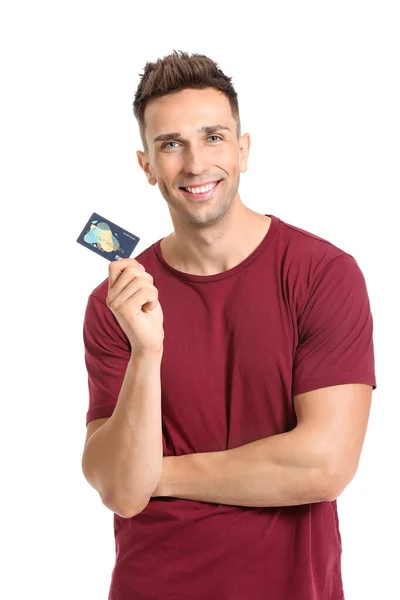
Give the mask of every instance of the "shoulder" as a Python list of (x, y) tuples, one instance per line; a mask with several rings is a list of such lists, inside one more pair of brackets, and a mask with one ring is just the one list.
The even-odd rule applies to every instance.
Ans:
[(290, 246), (301, 256), (308, 256), (312, 255), (322, 257), (326, 256), (328, 260), (345, 252), (346, 251), (329, 240), (320, 236), (315, 233), (297, 226), (281, 220), (281, 235)]
[(297, 281), (301, 281), (306, 286), (310, 285), (317, 275), (323, 272), (330, 263), (334, 266), (335, 259), (341, 258), (336, 262), (335, 266), (346, 269), (347, 265), (355, 262), (355, 260), (345, 249), (338, 246), (331, 241), (312, 232), (281, 220), (280, 221), (280, 229), (279, 242), (283, 268), (291, 271)]

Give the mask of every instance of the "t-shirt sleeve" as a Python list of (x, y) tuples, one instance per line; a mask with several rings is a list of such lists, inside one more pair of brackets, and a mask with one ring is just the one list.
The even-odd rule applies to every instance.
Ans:
[(320, 388), (349, 383), (362, 383), (371, 385), (376, 390), (373, 337), (373, 321), (366, 284), (363, 274), (355, 259), (349, 253), (344, 253), (332, 259), (314, 278), (298, 324), (299, 340), (295, 353), (293, 364), (292, 393), (294, 395)]
[(94, 295), (90, 293), (87, 303), (84, 319), (83, 334), (85, 361), (88, 377), (89, 404), (86, 416), (86, 425), (91, 420), (111, 416), (116, 405), (131, 355), (131, 349), (129, 341), (114, 315), (107, 305)]

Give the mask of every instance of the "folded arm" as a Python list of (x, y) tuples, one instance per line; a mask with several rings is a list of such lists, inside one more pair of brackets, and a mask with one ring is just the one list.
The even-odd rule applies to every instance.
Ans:
[(294, 505), (333, 500), (341, 493), (355, 475), (366, 431), (372, 395), (371, 385), (363, 384), (346, 384), (314, 390), (294, 397), (297, 425), (293, 430), (258, 440), (233, 449), (217, 452), (197, 453), (163, 458), (163, 473), (152, 497), (169, 496), (206, 502), (257, 507)]

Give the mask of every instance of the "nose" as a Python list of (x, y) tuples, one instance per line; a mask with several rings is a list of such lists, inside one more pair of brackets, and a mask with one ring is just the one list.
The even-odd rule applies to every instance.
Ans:
[(210, 164), (206, 151), (199, 145), (197, 145), (189, 148), (185, 151), (184, 156), (184, 168), (185, 172), (189, 173), (200, 174), (209, 170)]

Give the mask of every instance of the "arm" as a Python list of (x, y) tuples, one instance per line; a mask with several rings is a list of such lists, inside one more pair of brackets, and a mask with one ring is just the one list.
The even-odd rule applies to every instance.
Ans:
[(114, 412), (107, 422), (92, 434), (85, 447), (82, 459), (82, 468), (86, 479), (100, 494), (103, 502), (109, 509), (127, 518), (145, 507), (161, 476), (163, 451), (162, 440), (160, 367), (163, 352), (132, 357), (128, 364), (125, 376)]
[(224, 451), (191, 454), (169, 457), (164, 457), (163, 474), (153, 496), (171, 496), (186, 499), (232, 505), (258, 507), (295, 505), (328, 500), (329, 480), (328, 470), (322, 458), (318, 456), (313, 447), (315, 439), (307, 437), (303, 430), (295, 428), (291, 431), (261, 439), (236, 448)]
[(295, 505), (332, 500), (337, 497), (353, 477), (356, 471), (366, 431), (372, 393), (371, 386), (362, 384), (347, 384), (314, 390), (294, 397), (298, 425), (292, 430), (225, 451), (191, 454), (174, 457), (165, 457), (163, 474), (153, 496), (171, 496), (193, 500), (234, 505), (259, 507)]

